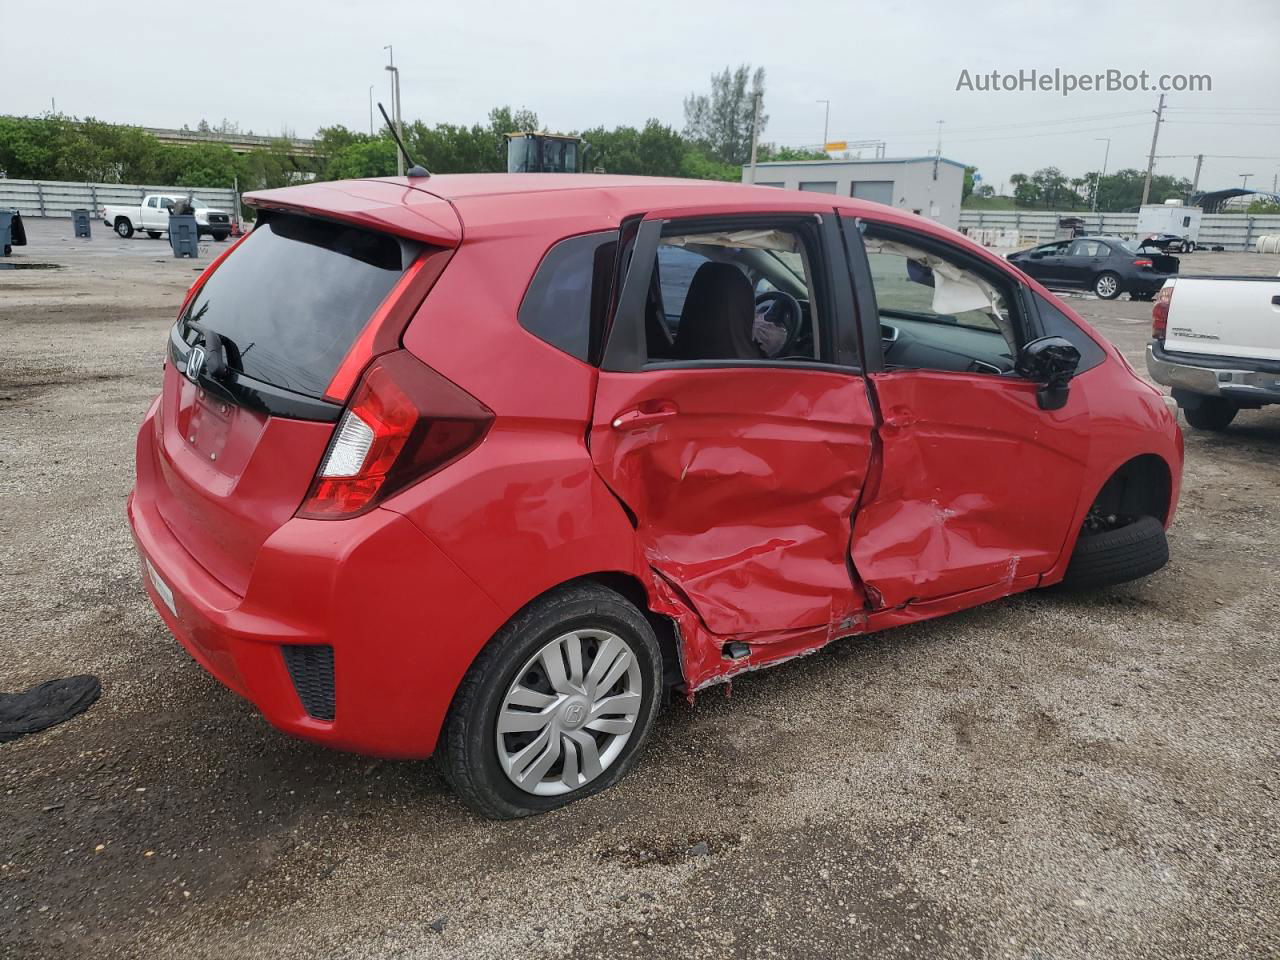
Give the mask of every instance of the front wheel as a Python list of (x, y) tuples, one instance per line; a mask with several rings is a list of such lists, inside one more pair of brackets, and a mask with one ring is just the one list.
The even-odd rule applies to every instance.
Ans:
[(580, 584), (557, 591), (529, 605), (496, 634), (470, 667), (456, 694), (442, 731), (441, 754), (444, 773), (463, 802), (479, 815), (506, 820), (550, 810), (611, 787), (628, 771), (644, 743), (658, 711), (662, 672), (661, 652), (652, 626), (641, 611), (615, 592), (597, 584)]
[(1088, 589), (1128, 582), (1156, 572), (1168, 563), (1169, 549), (1163, 523), (1154, 516), (1141, 516), (1124, 525), (1095, 532), (1085, 531), (1081, 533), (1061, 585), (1068, 590)]
[(1121, 293), (1119, 276), (1112, 272), (1104, 272), (1097, 277), (1094, 282), (1094, 292), (1099, 298), (1109, 300), (1114, 299)]
[(1183, 412), (1189, 425), (1199, 430), (1222, 431), (1228, 427), (1235, 417), (1239, 409), (1233, 401), (1227, 398), (1207, 396), (1201, 398), (1197, 405), (1184, 408)]
[(127, 239), (131, 238), (134, 232), (134, 228), (128, 219), (122, 217), (116, 220), (114, 228), (116, 233), (122, 238)]
[(224, 242), (228, 237), (230, 232), (213, 232), (212, 237), (215, 242)]

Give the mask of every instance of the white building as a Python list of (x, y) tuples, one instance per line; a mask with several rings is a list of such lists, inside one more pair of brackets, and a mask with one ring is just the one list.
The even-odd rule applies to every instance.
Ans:
[[(882, 203), (925, 216), (954, 229), (959, 227), (965, 165), (947, 158), (915, 157), (897, 159), (784, 161), (757, 163), (755, 181), (757, 185), (828, 193)], [(750, 167), (743, 166), (743, 183), (750, 182)]]

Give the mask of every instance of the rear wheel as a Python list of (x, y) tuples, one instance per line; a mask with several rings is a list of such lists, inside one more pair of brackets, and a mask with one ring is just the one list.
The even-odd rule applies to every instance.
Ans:
[(531, 604), (498, 632), (472, 665), (455, 696), (442, 733), (443, 771), (459, 796), (474, 812), (496, 819), (515, 818), (553, 809), (610, 787), (630, 769), (649, 732), (658, 709), (662, 670), (661, 652), (652, 626), (638, 609), (615, 592), (595, 583), (564, 588)]
[(114, 227), (115, 231), (121, 238), (128, 239), (133, 236), (134, 230), (130, 221), (127, 218), (121, 217), (115, 221)]
[(158, 239), (161, 235), (161, 231), (147, 231), (148, 237), (152, 239)]
[(1142, 516), (1115, 525), (1103, 524), (1101, 529), (1094, 529), (1087, 523), (1078, 540), (1062, 583), (1066, 589), (1089, 589), (1127, 582), (1156, 572), (1167, 564), (1170, 555), (1163, 523), (1156, 517)]
[(1197, 405), (1184, 408), (1183, 412), (1189, 425), (1197, 429), (1215, 431), (1225, 430), (1235, 418), (1239, 408), (1232, 400), (1220, 397), (1202, 397)]
[(1116, 273), (1108, 271), (1102, 273), (1095, 279), (1093, 287), (1095, 294), (1102, 299), (1114, 299), (1120, 294), (1120, 282), (1119, 277)]

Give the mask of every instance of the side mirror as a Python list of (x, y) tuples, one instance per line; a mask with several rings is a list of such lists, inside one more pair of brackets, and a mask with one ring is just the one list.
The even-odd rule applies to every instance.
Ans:
[(1028, 342), (1019, 351), (1014, 370), (1022, 378), (1042, 384), (1036, 395), (1039, 408), (1046, 410), (1058, 410), (1066, 404), (1069, 392), (1069, 382), (1077, 370), (1081, 357), (1079, 350), (1066, 339), (1059, 336), (1047, 336)]

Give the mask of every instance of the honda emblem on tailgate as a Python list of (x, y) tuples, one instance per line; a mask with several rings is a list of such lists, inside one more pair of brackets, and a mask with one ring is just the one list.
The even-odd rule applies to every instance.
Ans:
[(193, 382), (197, 382), (204, 365), (206, 357), (205, 349), (202, 347), (197, 346), (192, 348), (188, 357), (186, 369), (186, 374), (189, 380)]

